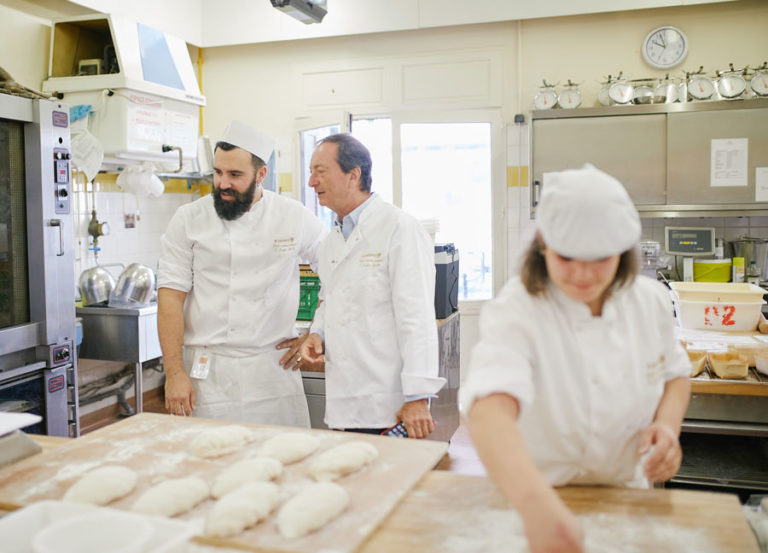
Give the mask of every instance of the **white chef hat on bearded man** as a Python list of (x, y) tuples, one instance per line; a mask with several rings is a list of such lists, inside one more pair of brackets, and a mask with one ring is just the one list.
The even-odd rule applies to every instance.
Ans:
[(615, 178), (589, 164), (582, 168), (547, 174), (536, 214), (536, 225), (546, 246), (563, 256), (581, 260), (595, 260), (623, 253), (636, 245), (641, 237), (641, 227), (639, 215), (631, 199), (622, 184)]
[(265, 164), (269, 162), (270, 157), (274, 149), (274, 143), (270, 137), (250, 126), (236, 120), (230, 122), (220, 140), (236, 146), (253, 154), (260, 158)]

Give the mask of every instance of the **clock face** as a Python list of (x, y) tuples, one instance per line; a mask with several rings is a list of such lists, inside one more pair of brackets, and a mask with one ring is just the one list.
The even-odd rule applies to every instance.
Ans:
[(671, 26), (665, 26), (654, 29), (650, 32), (643, 41), (642, 50), (642, 54), (645, 61), (654, 68), (665, 69), (673, 67), (681, 63), (687, 54), (688, 48), (688, 41), (686, 35), (678, 28)]

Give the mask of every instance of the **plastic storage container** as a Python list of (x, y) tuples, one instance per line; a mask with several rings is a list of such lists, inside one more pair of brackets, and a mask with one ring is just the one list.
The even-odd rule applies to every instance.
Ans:
[(675, 299), (689, 301), (724, 302), (739, 302), (743, 303), (758, 302), (762, 300), (767, 291), (758, 286), (746, 283), (718, 283), (696, 282), (669, 282)]
[(678, 324), (684, 328), (691, 329), (729, 331), (751, 331), (756, 329), (760, 319), (762, 305), (766, 303), (762, 300), (755, 302), (723, 302), (674, 300), (673, 302)]

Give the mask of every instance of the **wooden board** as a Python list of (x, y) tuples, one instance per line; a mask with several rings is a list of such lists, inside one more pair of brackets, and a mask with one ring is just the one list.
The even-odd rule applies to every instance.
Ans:
[[(758, 547), (735, 495), (717, 493), (660, 489), (642, 490), (601, 487), (569, 487), (557, 489), (564, 501), (582, 520), (603, 525), (602, 534), (609, 543), (587, 547), (587, 551), (677, 553), (681, 551), (695, 551), (699, 553), (758, 553)], [(502, 550), (508, 553), (519, 551), (507, 536), (511, 529), (501, 519), (509, 513), (509, 506), (501, 494), (487, 478), (434, 471), (425, 476), (384, 522), (359, 553), (390, 553), (394, 551), (412, 553), (483, 553)]]
[[(274, 514), (267, 520), (230, 541), (222, 541), (218, 544), (254, 551), (312, 552), (322, 549), (342, 553), (353, 552), (421, 477), (439, 461), (447, 449), (447, 443), (421, 440), (413, 440), (328, 431), (244, 424), (253, 430), (255, 440), (239, 451), (216, 459), (201, 459), (187, 453), (188, 442), (202, 430), (231, 423), (212, 420), (144, 413), (103, 428), (51, 451), (31, 457), (0, 470), (0, 503), (27, 505), (42, 499), (58, 499), (86, 472), (104, 464), (119, 464), (134, 469), (139, 475), (138, 487), (127, 497), (112, 503), (110, 507), (128, 509), (145, 490), (166, 479), (192, 475), (199, 476), (211, 484), (219, 472), (234, 462), (254, 455), (265, 439), (287, 431), (309, 432), (321, 438), (320, 452), (348, 440), (364, 440), (373, 443), (379, 450), (380, 457), (359, 472), (337, 480), (350, 493), (350, 504), (344, 513), (325, 527), (303, 538), (286, 541), (278, 534)], [(310, 458), (285, 467), (283, 474), (276, 482), (281, 486), (281, 503), (314, 481), (307, 472)], [(182, 517), (190, 520), (204, 518), (214, 503), (210, 498)]]

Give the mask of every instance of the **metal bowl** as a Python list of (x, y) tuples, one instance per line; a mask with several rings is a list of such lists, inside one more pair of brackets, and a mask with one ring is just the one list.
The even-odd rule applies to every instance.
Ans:
[(95, 266), (82, 272), (78, 281), (82, 301), (84, 305), (94, 305), (108, 301), (115, 286), (115, 281), (111, 274), (105, 269), (99, 266)]
[(109, 297), (109, 305), (118, 307), (147, 305), (150, 301), (155, 287), (155, 276), (151, 268), (138, 263), (133, 263), (126, 268), (119, 277), (116, 285)]

